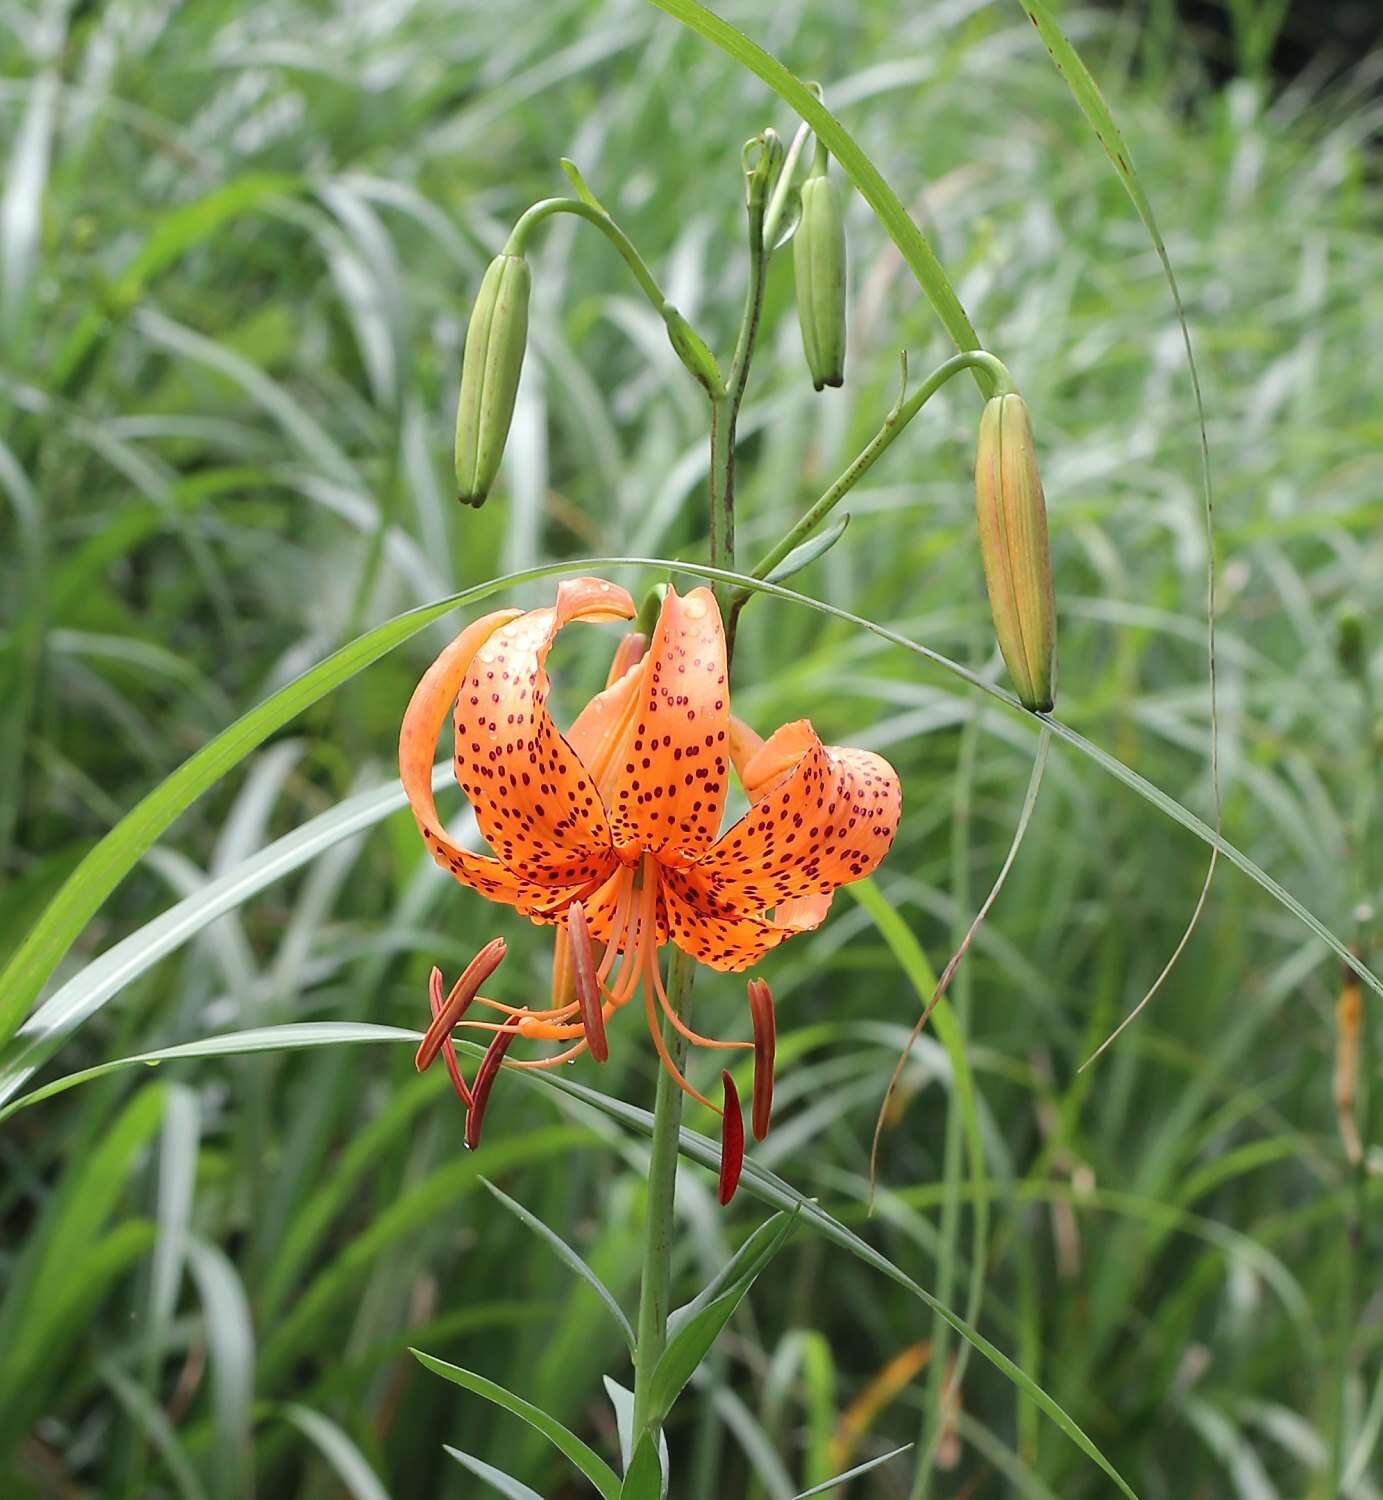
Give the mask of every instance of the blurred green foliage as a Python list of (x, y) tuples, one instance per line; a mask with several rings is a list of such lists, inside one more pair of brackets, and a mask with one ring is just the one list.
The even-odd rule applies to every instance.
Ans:
[[(724, 350), (742, 294), (739, 143), (767, 123), (794, 128), (760, 85), (639, 1), (126, 4), (0, 11), (0, 702), (0, 946), (7, 954), (91, 842), (187, 755), (289, 677), (386, 616), (527, 563), (602, 553), (701, 556), (705, 404), (605, 242), (575, 222), (552, 223), (534, 249), (533, 344), (501, 484), (478, 513), (450, 497), (450, 437), (462, 332), (481, 269), (527, 203), (564, 187), (557, 158), (574, 157), (688, 316)], [(766, 964), (780, 1007), (782, 1069), (775, 1132), (755, 1154), (960, 1309), (1056, 1396), (1145, 1496), (1374, 1496), (1383, 1410), (1377, 1183), (1346, 1160), (1331, 1092), (1340, 977), (1315, 940), (1232, 870), (1157, 1004), (1095, 1070), (1075, 1068), (1156, 976), (1196, 896), (1206, 849), (1082, 760), (1056, 750), (1026, 847), (953, 995), (977, 1094), (985, 1172), (977, 1179), (943, 1048), (924, 1037), (884, 1140), (877, 1214), (863, 1216), (872, 1118), (919, 999), (896, 959), (913, 942), (938, 969), (1002, 860), (1032, 760), (1028, 726), (877, 639), (766, 599), (743, 615), (736, 706), (760, 730), (808, 713), (826, 738), (884, 750), (905, 780), (904, 828), (877, 882), (880, 910), (842, 894), (831, 921)], [(413, 1363), (410, 1343), (484, 1373), (617, 1454), (602, 1375), (628, 1381), (620, 1332), (590, 1290), (478, 1186), (481, 1169), (575, 1245), (627, 1306), (637, 1269), (642, 1150), (590, 1111), (515, 1085), (496, 1090), (481, 1159), (461, 1153), (461, 1120), (438, 1073), (414, 1077), (407, 1048), (347, 1047), (117, 1074), (0, 1126), (0, 1472), (15, 1495), (474, 1495), (443, 1442), (494, 1462), (556, 1500), (582, 1493), (541, 1439)], [(1209, 87), (1183, 34), (1082, 11), (1065, 15), (1121, 120), (1180, 273), (1204, 370), (1222, 557), (1220, 664), (1226, 833), (1368, 956), (1377, 891), (1377, 601), (1383, 581), (1383, 272), (1375, 99), (1357, 82)], [(726, 13), (826, 93), (928, 231), (983, 339), (1010, 364), (1033, 411), (1049, 502), (1061, 627), (1061, 716), (1204, 815), (1210, 807), (1196, 430), (1178, 337), (1155, 256), (1017, 6), (739, 0)], [(1109, 1482), (900, 1290), (825, 1242), (799, 1233), (741, 1308), (670, 1432), (681, 1496), (785, 1497), (897, 1442), (934, 1446), (933, 1495), (1103, 1496)], [(545, 940), (439, 877), (404, 814), (332, 843), (133, 983), (64, 1045), (60, 1071), (227, 1030), (318, 1018), (418, 1025), (430, 963), (452, 971), (502, 926), (517, 987), (547, 988)], [(816, 397), (802, 364), (787, 260), (775, 262), (739, 468), (741, 554), (764, 551), (874, 431), (893, 398), (899, 347), (924, 371), (950, 351), (884, 235), (850, 200), (851, 344), (846, 388)], [(389, 781), (399, 713), (446, 620), (312, 709), (180, 822), (90, 926), (61, 976), (346, 798)], [(798, 584), (994, 673), (968, 477), (978, 401), (956, 382), (850, 496), (848, 534)], [(752, 1199), (721, 1215), (707, 1174), (686, 1170), (681, 1280), (689, 1296), (763, 1217)], [(654, 1063), (638, 1024), (615, 1023), (603, 1089), (647, 1104)], [(697, 1024), (748, 1031), (739, 985), (705, 976)], [(565, 706), (597, 682), (596, 655), (565, 641), (553, 662)], [(921, 1493), (904, 1461), (856, 1482), (861, 1496)], [(1335, 621), (1352, 610), (1362, 631), (1342, 655)]]

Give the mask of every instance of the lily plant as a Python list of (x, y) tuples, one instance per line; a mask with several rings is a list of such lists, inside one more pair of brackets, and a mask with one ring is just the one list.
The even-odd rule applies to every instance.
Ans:
[[(1055, 681), (1055, 633), (1045, 508), (1027, 413), (1004, 366), (988, 352), (963, 349), (908, 395), (905, 355), (899, 397), (874, 439), (745, 578), (735, 573), (735, 431), (756, 343), (769, 261), (790, 240), (805, 361), (818, 392), (844, 380), (847, 282), (844, 205), (819, 140), (805, 175), (799, 170), (810, 133), (805, 123), (787, 152), (771, 129), (746, 144), (743, 160), (748, 223), (748, 287), (738, 335), (726, 373), (703, 338), (664, 296), (646, 263), (570, 162), (562, 163), (578, 196), (545, 199), (522, 214), (482, 280), (466, 336), (456, 428), (457, 494), (462, 503), (481, 506), (498, 479), (528, 340), (531, 235), (554, 214), (571, 213), (603, 232), (665, 323), (672, 348), (710, 400), (706, 536), (714, 586), (659, 585), (641, 610), (626, 589), (599, 577), (572, 577), (543, 608), (497, 610), (467, 624), (425, 672), (402, 715), (399, 774), (426, 850), (460, 885), (554, 933), (550, 992), (540, 1000), (498, 987), (506, 946), (502, 932), (483, 944), (449, 990), (436, 967), (427, 985), (431, 1020), (415, 1059), (422, 1070), (441, 1057), (466, 1113), (465, 1146), (477, 1148), (491, 1092), (504, 1069), (550, 1069), (586, 1057), (603, 1064), (617, 1014), (637, 998), (661, 1069), (654, 1099), (638, 1327), (630, 1330), (635, 1382), (627, 1423), (624, 1481), (602, 1473), (601, 1492), (658, 1495), (668, 1483), (659, 1430), (673, 1399), (791, 1225), (778, 1223), (712, 1305), (728, 1310), (670, 1332), (669, 1302), (678, 1144), (687, 1098), (720, 1116), (720, 1203), (732, 1199), (744, 1165), (745, 1127), (736, 1084), (723, 1068), (719, 1103), (691, 1078), (690, 1049), (753, 1050), (752, 1134), (762, 1140), (771, 1118), (777, 1023), (769, 982), (756, 973), (745, 984), (751, 1038), (718, 1039), (695, 1030), (689, 1017), (695, 973), (745, 974), (787, 939), (820, 926), (838, 888), (872, 874), (890, 849), (902, 814), (899, 776), (878, 754), (823, 744), (806, 717), (761, 737), (730, 710), (735, 628), (757, 580), (779, 581), (806, 566), (840, 538), (844, 522), (824, 527), (832, 511), (946, 380), (970, 370), (988, 402), (979, 430), (976, 487), (980, 548), (1000, 649), (1025, 707), (1049, 710)], [(606, 682), (563, 731), (550, 715), (547, 657), (560, 630), (572, 623), (634, 622), (615, 647)], [(433, 800), (433, 760), (448, 716), (452, 719), (454, 770), (484, 849), (449, 833)], [(424, 1356), (429, 1367), (497, 1400), (480, 1378)], [(457, 1047), (468, 1031), (487, 1038), (468, 1079)], [(733, 774), (749, 809), (723, 829)]]

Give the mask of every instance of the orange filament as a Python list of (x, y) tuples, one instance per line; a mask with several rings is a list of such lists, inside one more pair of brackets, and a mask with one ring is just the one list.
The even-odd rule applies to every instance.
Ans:
[(655, 954), (650, 973), (660, 1005), (669, 1022), (692, 1044), (712, 1049), (735, 1050), (748, 1049), (754, 1046), (754, 1042), (722, 1040), (706, 1037), (687, 1026), (672, 1007), (664, 986), (658, 961)]
[(661, 987), (661, 979), (657, 971), (658, 958), (656, 942), (656, 904), (658, 880), (657, 866), (652, 856), (644, 855), (644, 885), (641, 894), (640, 949), (636, 957), (643, 969), (645, 1008), (649, 1031), (663, 1066), (686, 1094), (712, 1110), (717, 1108), (710, 1100), (691, 1085), (672, 1058), (663, 1037), (658, 1015), (657, 994)]
[(478, 994), (474, 1002), (511, 1017), (539, 1019), (546, 1021), (560, 1021), (577, 1013), (579, 1009), (578, 1003), (574, 1002), (558, 1008), (535, 1010), (528, 1007), (518, 1007), (500, 1002)]
[(627, 931), (632, 904), (633, 884), (633, 870), (623, 868), (617, 877), (619, 883), (614, 917), (609, 940), (597, 971), (598, 982), (603, 986), (616, 960), (622, 952)]

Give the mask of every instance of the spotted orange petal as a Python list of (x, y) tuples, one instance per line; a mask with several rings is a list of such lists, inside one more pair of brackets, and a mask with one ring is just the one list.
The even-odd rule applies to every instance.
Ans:
[(867, 751), (823, 746), (808, 721), (802, 720), (783, 726), (750, 757), (742, 773), (754, 799), (750, 810), (687, 874), (688, 888), (701, 893), (712, 911), (752, 913), (808, 898), (808, 908), (788, 912), (789, 921), (814, 914), (820, 908), (812, 900), (871, 873), (890, 847), (900, 818), (901, 796), (897, 775), (884, 759)]
[(830, 896), (813, 897), (785, 904), (774, 914), (742, 914), (728, 903), (720, 902), (693, 883), (691, 870), (666, 870), (662, 872), (661, 893), (669, 939), (701, 963), (716, 970), (734, 972), (748, 968), (789, 937), (820, 925), (830, 904)]
[(476, 652), (500, 629), (522, 613), (513, 609), (494, 612), (467, 626), (433, 663), (415, 689), (402, 722), (399, 746), (400, 776), (422, 837), (433, 858), (459, 881), (492, 899), (526, 909), (552, 900), (552, 890), (518, 878), (493, 857), (472, 852), (452, 841), (437, 813), (432, 786), (433, 765), (438, 735)]
[(636, 611), (626, 591), (599, 579), (582, 578), (562, 583), (555, 607), (533, 610), (499, 627), (476, 652), (458, 692), (455, 715), (457, 778), (473, 806), (479, 828), (502, 864), (522, 878), (549, 886), (583, 886), (606, 877), (615, 863), (609, 824), (596, 786), (546, 710), (549, 682), (543, 666), (556, 633), (569, 621), (630, 618)]
[(669, 587), (642, 669), (639, 696), (621, 747), (622, 760), (614, 767), (612, 796), (607, 805), (616, 847), (636, 846), (675, 866), (693, 861), (709, 848), (719, 827), (727, 789), (729, 700), (724, 631), (712, 591), (700, 586), (683, 598)]

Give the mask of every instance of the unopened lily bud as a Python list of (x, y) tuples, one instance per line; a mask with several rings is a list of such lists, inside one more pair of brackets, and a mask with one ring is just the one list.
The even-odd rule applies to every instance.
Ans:
[(990, 398), (981, 417), (976, 466), (976, 495), (980, 542), (986, 584), (999, 647), (1022, 704), (1030, 710), (1047, 711), (1053, 707), (1055, 668), (1055, 616), (1045, 503), (1026, 405), (1020, 396), (1010, 393)]
[(497, 475), (512, 417), (526, 345), (531, 275), (524, 257), (505, 253), (496, 257), (487, 268), (478, 293), (466, 335), (456, 425), (455, 459), (459, 500), (477, 507), (484, 503)]
[(846, 248), (842, 202), (836, 183), (827, 176), (824, 150), (819, 150), (816, 165), (800, 190), (801, 214), (793, 245), (796, 300), (805, 356), (816, 390), (843, 385), (845, 352), (846, 285)]
[(1355, 605), (1348, 604), (1341, 609), (1336, 618), (1336, 646), (1337, 658), (1343, 669), (1357, 676), (1362, 675), (1366, 659), (1365, 629), (1363, 615)]

